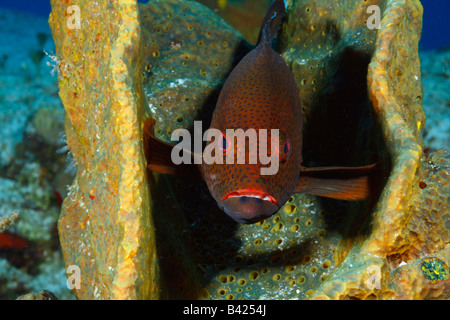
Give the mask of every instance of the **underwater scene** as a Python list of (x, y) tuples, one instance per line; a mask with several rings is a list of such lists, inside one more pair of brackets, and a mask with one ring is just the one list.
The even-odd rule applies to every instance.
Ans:
[(450, 296), (450, 171), (450, 0), (218, 0), (0, 1), (0, 300), (146, 299), (237, 300), (448, 300)]

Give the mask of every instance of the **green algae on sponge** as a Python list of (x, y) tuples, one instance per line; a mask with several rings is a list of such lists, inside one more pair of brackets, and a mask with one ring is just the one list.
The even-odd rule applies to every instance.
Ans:
[(449, 269), (445, 262), (437, 258), (426, 258), (422, 260), (422, 270), (425, 277), (433, 282), (447, 280), (449, 275)]

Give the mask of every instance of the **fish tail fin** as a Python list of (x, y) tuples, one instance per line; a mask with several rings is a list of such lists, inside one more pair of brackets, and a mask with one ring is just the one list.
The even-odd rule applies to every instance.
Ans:
[(144, 133), (143, 137), (144, 147), (144, 151), (147, 161), (147, 168), (151, 171), (166, 174), (175, 175), (193, 178), (203, 179), (203, 175), (200, 167), (192, 164), (183, 164), (175, 165), (172, 161), (171, 157), (174, 146), (157, 138), (154, 133), (155, 120), (153, 118), (149, 118), (144, 123)]
[(145, 121), (144, 126), (144, 151), (146, 156), (148, 168), (152, 171), (161, 173), (170, 174), (175, 174), (175, 169), (171, 164), (170, 158), (173, 146), (157, 138), (154, 133), (155, 119), (150, 118)]
[(271, 46), (273, 40), (277, 32), (282, 20), (286, 10), (286, 0), (274, 0), (270, 6), (263, 20), (259, 35), (257, 45), (264, 45)]
[(295, 192), (315, 195), (342, 200), (350, 200), (355, 201), (367, 199), (373, 193), (370, 173), (376, 165), (372, 164), (364, 167), (330, 167), (308, 168), (302, 167), (300, 177)]

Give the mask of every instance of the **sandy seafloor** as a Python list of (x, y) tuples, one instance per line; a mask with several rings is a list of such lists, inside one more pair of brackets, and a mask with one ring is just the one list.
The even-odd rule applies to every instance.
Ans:
[[(74, 171), (65, 144), (63, 127), (64, 109), (58, 96), (57, 75), (51, 75), (52, 67), (46, 64), (52, 60), (42, 50), (54, 55), (54, 47), (47, 19), (26, 13), (0, 9), (0, 115), (0, 219), (18, 210), (21, 216), (20, 221), (8, 229), (8, 233), (0, 234), (0, 299), (14, 299), (25, 293), (47, 290), (54, 294), (60, 299), (74, 299), (73, 295), (67, 287), (63, 261), (59, 246), (57, 231), (57, 221), (60, 210), (61, 200), (59, 196), (64, 197), (66, 193), (66, 186), (73, 180)], [(445, 50), (421, 52), (422, 78), (424, 91), (423, 105), (427, 118), (424, 133), (424, 145), (432, 150), (450, 146), (450, 47)]]

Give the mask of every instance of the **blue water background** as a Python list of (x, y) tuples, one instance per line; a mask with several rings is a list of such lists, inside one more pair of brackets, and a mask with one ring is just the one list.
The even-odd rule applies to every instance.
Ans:
[[(424, 8), (424, 18), (422, 38), (420, 44), (420, 50), (426, 50), (437, 49), (450, 46), (450, 0), (423, 0), (421, 1)], [(24, 0), (18, 1), (4, 0), (0, 0), (0, 7), (14, 9), (33, 13), (42, 16), (48, 16), (51, 10), (50, 1), (48, 0)]]

